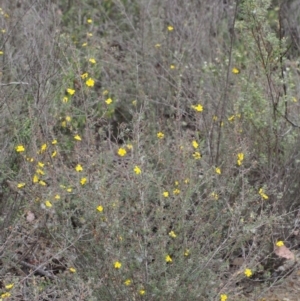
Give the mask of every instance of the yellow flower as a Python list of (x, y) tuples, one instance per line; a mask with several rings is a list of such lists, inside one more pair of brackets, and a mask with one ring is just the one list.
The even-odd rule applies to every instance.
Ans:
[(215, 171), (217, 174), (221, 174), (221, 170), (218, 166), (217, 168), (216, 166)]
[(57, 144), (57, 140), (55, 139), (51, 142), (53, 146), (54, 145)]
[(96, 62), (97, 61), (93, 58), (90, 58), (89, 61), (90, 63), (95, 64)]
[(176, 195), (180, 194), (180, 190), (177, 188), (173, 190), (173, 194)]
[(221, 294), (220, 297), (220, 301), (226, 301), (228, 298), (226, 294)]
[(91, 24), (93, 22), (92, 19), (87, 19), (87, 23)]
[(89, 37), (92, 37), (94, 35), (91, 33), (87, 33), (88, 38)]
[(54, 199), (59, 200), (60, 199), (60, 195), (56, 194), (54, 197)]
[(190, 181), (189, 177), (188, 179), (187, 177), (184, 181), (185, 184), (188, 184)]
[(203, 110), (203, 106), (199, 104), (195, 105), (190, 106), (194, 109), (194, 110), (198, 112), (202, 112)]
[(193, 157), (197, 160), (201, 158), (201, 156), (200, 152), (194, 152)]
[(76, 171), (79, 172), (83, 171), (83, 169), (81, 165), (79, 164), (77, 164), (75, 168)]
[(126, 149), (122, 148), (119, 148), (118, 153), (118, 155), (122, 157), (126, 155), (127, 152)]
[(76, 273), (76, 269), (74, 267), (70, 267), (69, 270), (71, 273)]
[(244, 272), (245, 276), (248, 277), (248, 278), (252, 276), (253, 274), (251, 270), (251, 269), (246, 268)]
[(140, 291), (139, 289), (139, 294), (142, 296), (147, 292), (143, 289), (141, 289)]
[(2, 51), (0, 51), (0, 55), (3, 55), (5, 53)]
[(70, 193), (71, 191), (72, 193), (72, 188), (70, 187), (69, 187), (65, 190)]
[(196, 149), (197, 149), (199, 145), (196, 140), (193, 140), (192, 142), (192, 146)]
[(164, 191), (163, 194), (163, 195), (165, 198), (169, 197), (169, 192), (168, 191)]
[(89, 87), (93, 87), (95, 82), (94, 81), (92, 78), (90, 78), (86, 81), (86, 85)]
[(154, 46), (157, 48), (161, 47), (161, 44), (158, 43)]
[(32, 183), (38, 183), (39, 179), (37, 175), (35, 174), (33, 177), (32, 181), (34, 182)]
[(8, 292), (4, 292), (6, 293), (1, 294), (1, 298), (4, 298), (2, 299), (10, 297), (12, 295)]
[(57, 151), (53, 151), (51, 155), (52, 159), (53, 158), (57, 155)]
[(259, 191), (260, 196), (264, 199), (268, 199), (269, 198), (268, 195), (265, 194), (262, 188), (260, 188)]
[(160, 132), (157, 133), (157, 138), (162, 139), (164, 138), (164, 133)]
[(189, 256), (190, 254), (190, 250), (188, 249), (186, 249), (184, 253), (184, 256)]
[(51, 202), (48, 200), (45, 202), (46, 207), (51, 208), (52, 206)]
[(278, 241), (276, 242), (276, 246), (280, 247), (283, 246), (284, 246), (284, 242), (282, 241)]
[(66, 121), (62, 121), (61, 125), (62, 127), (66, 127)]
[(234, 120), (235, 116), (236, 115), (231, 115), (233, 116), (228, 117), (228, 121), (230, 121), (230, 122)]
[(218, 117), (214, 115), (212, 119), (214, 120), (212, 121), (217, 121), (218, 119)]
[(137, 175), (140, 174), (141, 174), (141, 169), (137, 166), (134, 167), (134, 171)]
[(22, 188), (27, 184), (23, 183), (18, 183), (17, 186), (18, 188)]
[(69, 102), (67, 101), (69, 100), (67, 96), (64, 96), (62, 101), (65, 103)]
[(174, 27), (170, 25), (167, 27), (168, 31), (173, 31), (174, 29)]
[(105, 100), (106, 104), (108, 105), (112, 103), (112, 99), (110, 98), (109, 98)]
[(46, 186), (46, 183), (44, 181), (40, 180), (39, 183), (41, 186)]
[(180, 182), (176, 181), (174, 182), (175, 186), (178, 186), (180, 184), (178, 183)]
[(81, 76), (82, 79), (84, 79), (88, 77), (88, 73), (83, 73)]
[(36, 171), (37, 174), (41, 175), (45, 175), (45, 172), (41, 169), (38, 168)]
[(244, 159), (244, 154), (242, 153), (238, 153), (237, 156), (237, 164), (240, 166), (242, 163)]
[(78, 134), (74, 136), (74, 139), (78, 141), (81, 141), (82, 140), (80, 136)]
[(107, 95), (109, 92), (108, 90), (104, 90), (102, 93), (103, 96)]
[(218, 200), (219, 199), (219, 195), (217, 193), (213, 192), (212, 191), (211, 196), (216, 200)]
[(103, 206), (99, 205), (97, 208), (97, 211), (102, 212), (103, 210)]
[(170, 255), (166, 255), (165, 260), (168, 264), (169, 261), (171, 264), (172, 260), (172, 257), (171, 259)]
[(170, 67), (170, 69), (175, 69), (175, 65), (171, 64)]
[(71, 117), (70, 116), (66, 116), (65, 119), (68, 123), (69, 122), (71, 121)]
[(20, 145), (16, 146), (15, 150), (16, 148), (16, 152), (24, 152), (25, 150), (24, 146), (23, 145)]
[(133, 145), (131, 144), (127, 144), (126, 146), (129, 150), (133, 149)]
[(34, 162), (34, 159), (29, 157), (27, 157), (26, 160), (30, 162)]
[(74, 89), (68, 88), (67, 91), (67, 93), (71, 94), (69, 95), (74, 95), (75, 91)]
[(80, 183), (82, 186), (86, 184), (87, 180), (87, 179), (88, 178), (85, 177), (81, 178)]
[(177, 237), (176, 233), (174, 231), (170, 231), (169, 234), (170, 237), (175, 238)]
[(45, 164), (41, 162), (38, 162), (38, 166), (42, 168), (43, 168)]
[(128, 286), (132, 283), (131, 279), (128, 279), (124, 281), (124, 283), (127, 287)]
[(233, 69), (232, 67), (232, 72), (233, 74), (237, 74), (240, 73), (240, 70), (235, 67)]
[(9, 284), (5, 285), (5, 288), (8, 290), (14, 287), (14, 283)]
[(86, 42), (82, 44), (82, 47), (86, 47), (88, 44)]
[(114, 264), (114, 268), (116, 269), (120, 269), (122, 265), (121, 262), (117, 261), (115, 261)]
[(133, 100), (132, 103), (135, 107), (137, 104), (137, 100)]

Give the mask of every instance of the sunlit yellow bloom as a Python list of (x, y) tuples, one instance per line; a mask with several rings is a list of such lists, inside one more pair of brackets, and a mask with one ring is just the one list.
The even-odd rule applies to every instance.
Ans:
[(230, 122), (234, 120), (235, 116), (236, 115), (231, 115), (233, 116), (228, 117), (228, 121), (230, 121)]
[(175, 69), (175, 65), (171, 64), (170, 67), (170, 69)]
[(194, 109), (194, 110), (198, 112), (202, 112), (203, 110), (203, 106), (199, 104), (195, 105), (190, 106)]
[(114, 268), (116, 269), (120, 269), (122, 265), (121, 262), (117, 261), (115, 261), (114, 264)]
[(169, 232), (169, 236), (173, 238), (176, 238), (178, 236), (176, 234), (173, 230)]
[(3, 293), (1, 294), (1, 298), (6, 299), (4, 298), (8, 298), (12, 295), (8, 292)]
[(146, 291), (144, 289), (140, 289), (142, 290), (139, 290), (139, 293), (141, 296), (145, 295)]
[(86, 81), (86, 85), (89, 87), (93, 87), (95, 82), (94, 81), (92, 78), (90, 78)]
[(41, 162), (38, 162), (38, 166), (42, 168), (43, 168), (45, 164)]
[(87, 33), (88, 38), (89, 37), (92, 37), (94, 35), (91, 33)]
[(163, 194), (163, 195), (165, 198), (169, 197), (169, 192), (168, 191), (164, 191)]
[(93, 58), (90, 58), (89, 61), (90, 63), (95, 64), (96, 62), (97, 61)]
[(60, 195), (56, 194), (54, 197), (54, 199), (59, 200), (60, 199)]
[(87, 19), (87, 23), (91, 24), (93, 22), (92, 19)]
[(228, 298), (226, 294), (221, 294), (220, 297), (220, 301), (226, 301)]
[(88, 77), (88, 73), (83, 73), (81, 76), (82, 79), (84, 79)]
[(248, 278), (252, 276), (253, 274), (251, 270), (251, 269), (246, 268), (244, 272), (245, 276), (248, 277)]
[(170, 255), (166, 255), (165, 260), (166, 262), (170, 262), (171, 264), (172, 260), (172, 259)]
[(52, 206), (51, 202), (48, 200), (45, 202), (46, 207), (51, 208)]
[(71, 193), (73, 189), (70, 187), (69, 187), (65, 190), (70, 193), (70, 191)]
[(184, 253), (184, 256), (189, 256), (190, 254), (190, 250), (188, 249), (186, 249)]
[(134, 171), (137, 175), (140, 174), (141, 174), (141, 169), (137, 166), (134, 167)]
[(69, 100), (67, 96), (64, 96), (62, 101), (65, 103), (69, 102), (67, 101)]
[(53, 145), (57, 144), (57, 140), (55, 139), (51, 142)]
[(109, 98), (105, 100), (106, 104), (108, 105), (112, 103), (112, 99), (110, 98)]
[(283, 246), (284, 246), (284, 242), (282, 241), (278, 241), (276, 242), (276, 246), (280, 247)]
[(70, 95), (74, 95), (75, 91), (74, 89), (68, 88), (67, 91)]
[(102, 93), (103, 96), (107, 95), (109, 92), (108, 90), (104, 90)]
[(40, 180), (38, 183), (42, 186), (46, 186), (46, 183), (44, 181)]
[(24, 146), (23, 145), (20, 145), (16, 146), (15, 150), (16, 148), (16, 152), (24, 152), (25, 150)]
[(268, 199), (269, 198), (268, 195), (265, 194), (262, 188), (260, 188), (259, 191), (260, 196), (264, 199)]
[(197, 149), (199, 145), (196, 140), (193, 140), (192, 142), (192, 146), (196, 149)]
[(5, 288), (8, 290), (14, 287), (14, 283), (9, 284), (5, 285)]
[(242, 163), (244, 159), (244, 154), (242, 153), (238, 153), (237, 156), (237, 164), (240, 166)]
[(216, 166), (215, 171), (217, 174), (221, 174), (221, 170), (218, 166), (217, 168)]
[(45, 172), (41, 169), (38, 168), (36, 171), (37, 174), (41, 175), (45, 175)]
[(103, 210), (103, 206), (99, 205), (96, 209), (100, 212), (104, 211)]
[(76, 273), (76, 269), (74, 267), (70, 267), (69, 270), (71, 273)]
[(18, 183), (17, 186), (18, 188), (22, 188), (27, 184), (25, 183), (21, 182), (23, 183)]
[(173, 190), (173, 194), (176, 195), (180, 194), (181, 191), (177, 188)]
[(137, 100), (133, 100), (132, 103), (135, 107), (137, 104)]
[(161, 47), (161, 44), (158, 43), (154, 46), (157, 48)]
[(194, 152), (193, 157), (197, 160), (201, 158), (201, 156), (200, 152)]
[(32, 181), (34, 182), (32, 183), (38, 183), (39, 181), (39, 179), (37, 175), (35, 174), (33, 177)]
[(57, 151), (53, 151), (51, 155), (52, 159), (53, 158), (57, 155)]
[(173, 31), (174, 29), (174, 27), (170, 25), (166, 28), (168, 28), (168, 31)]
[(164, 133), (160, 132), (159, 133), (158, 131), (157, 136), (159, 139), (163, 139), (164, 137)]
[(129, 150), (133, 149), (133, 145), (131, 144), (127, 144), (126, 146)]
[(233, 68), (232, 69), (232, 73), (236, 74), (240, 73), (240, 70), (235, 67)]
[(212, 191), (211, 196), (216, 200), (218, 200), (219, 199), (219, 195), (217, 193), (213, 192)]
[(80, 136), (78, 134), (74, 136), (74, 139), (78, 141), (81, 141), (82, 140)]
[(88, 45), (86, 41), (85, 43), (82, 44), (82, 47), (86, 47)]
[(83, 171), (83, 169), (81, 165), (79, 164), (77, 164), (75, 168), (76, 171), (79, 172)]
[(86, 184), (87, 183), (87, 179), (88, 178), (85, 177), (81, 178), (80, 183), (82, 186)]
[(127, 287), (128, 286), (132, 283), (131, 279), (128, 279), (124, 281), (124, 283)]
[(118, 153), (118, 155), (122, 157), (126, 155), (127, 153), (126, 149), (124, 148), (119, 148)]
[(71, 117), (70, 116), (66, 116), (65, 119), (68, 123), (69, 122), (71, 121)]
[(185, 184), (188, 184), (190, 181), (189, 177), (188, 179), (187, 177), (184, 181)]

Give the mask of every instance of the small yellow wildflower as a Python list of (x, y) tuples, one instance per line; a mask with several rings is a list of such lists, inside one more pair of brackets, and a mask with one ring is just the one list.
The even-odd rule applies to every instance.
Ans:
[(218, 119), (218, 117), (214, 115), (213, 118), (212, 116), (213, 121), (217, 121)]
[(133, 145), (131, 144), (127, 144), (126, 146), (129, 150), (133, 149)]
[(103, 210), (103, 206), (99, 205), (96, 209), (98, 210), (96, 211), (102, 212)]
[(137, 104), (137, 100), (133, 100), (132, 103), (135, 107)]
[(23, 145), (20, 145), (16, 146), (15, 150), (16, 148), (16, 152), (24, 152), (25, 150), (24, 146)]
[(198, 112), (202, 112), (203, 110), (203, 106), (199, 104), (195, 105), (192, 105), (191, 108), (192, 108), (196, 111)]
[(81, 76), (82, 79), (84, 79), (88, 77), (88, 73), (83, 73)]
[(7, 31), (4, 29), (2, 29), (1, 32), (4, 33)]
[(115, 261), (114, 264), (114, 268), (116, 269), (120, 269), (122, 265), (121, 262), (117, 261)]
[(212, 191), (211, 196), (216, 200), (218, 200), (219, 199), (219, 195), (217, 193), (213, 192)]
[(242, 163), (244, 159), (244, 154), (242, 153), (238, 153), (237, 156), (237, 164), (240, 166)]
[(42, 145), (40, 150), (40, 154), (41, 153), (45, 152), (47, 148), (47, 144), (46, 143)]
[(95, 82), (94, 81), (92, 78), (90, 78), (86, 81), (86, 85), (89, 87), (93, 87)]
[(248, 278), (252, 276), (253, 274), (251, 270), (251, 269), (246, 268), (244, 272), (245, 276), (248, 277)]
[(168, 191), (164, 191), (163, 194), (163, 195), (165, 198), (169, 197), (169, 192)]
[(174, 183), (176, 187), (177, 186), (179, 185), (179, 181), (175, 181)]
[(174, 29), (174, 27), (170, 25), (167, 27), (168, 31), (173, 31)]
[(87, 19), (87, 23), (91, 24), (93, 22), (92, 19)]
[(91, 33), (87, 33), (88, 38), (89, 37), (92, 37), (94, 35)]
[(65, 190), (70, 193), (71, 191), (72, 193), (72, 188), (70, 187), (69, 187)]
[(185, 184), (188, 184), (190, 181), (189, 177), (188, 179), (187, 177), (184, 181)]
[(217, 168), (216, 166), (215, 171), (217, 174), (221, 174), (221, 170), (218, 166)]
[(76, 273), (76, 269), (74, 267), (70, 267), (69, 270), (71, 273)]
[(196, 140), (194, 140), (192, 141), (192, 145), (196, 150), (199, 146), (199, 145)]
[(68, 94), (73, 95), (74, 95), (75, 91), (74, 89), (68, 88), (67, 91)]
[(169, 236), (173, 238), (176, 238), (178, 236), (176, 234), (173, 230), (169, 232)]
[(127, 287), (128, 286), (132, 283), (132, 280), (130, 279), (128, 279), (124, 281), (124, 283)]
[(69, 100), (70, 99), (66, 96), (64, 96), (62, 101), (65, 103), (67, 103)]
[(139, 290), (139, 293), (141, 296), (145, 295), (146, 291), (144, 289), (140, 289), (142, 290)]
[(233, 74), (237, 74), (240, 73), (240, 70), (235, 67), (233, 69), (232, 67), (232, 72)]
[(2, 299), (10, 297), (12, 295), (8, 292), (4, 292), (6, 293), (1, 294), (1, 298), (4, 298)]
[(292, 96), (292, 100), (293, 102), (297, 102), (298, 101), (297, 98), (293, 97)]
[(89, 61), (90, 63), (95, 64), (96, 62), (97, 61), (93, 58), (90, 58)]
[(67, 126), (66, 121), (62, 121), (61, 125), (62, 127), (66, 127)]
[(82, 140), (80, 136), (78, 134), (74, 136), (74, 139), (78, 141), (81, 141)]
[(194, 152), (193, 157), (197, 160), (201, 158), (201, 156), (200, 152)]
[(0, 51), (0, 55), (3, 55), (5, 53), (2, 51)]
[(83, 187), (87, 182), (87, 179), (88, 178), (85, 177), (81, 178), (80, 183)]
[(77, 164), (75, 168), (76, 171), (79, 172), (83, 171), (83, 169), (81, 165), (79, 164)]
[(141, 169), (137, 166), (134, 167), (134, 171), (137, 175), (140, 174), (141, 174)]
[(119, 148), (118, 153), (118, 155), (122, 157), (126, 155), (127, 153), (126, 149), (124, 148)]
[(55, 139), (51, 142), (53, 146), (54, 145), (57, 144), (57, 140)]
[(157, 43), (158, 44), (155, 44), (156, 49), (157, 48), (161, 47), (161, 44)]
[(268, 195), (265, 194), (262, 188), (260, 188), (259, 191), (259, 193), (262, 198), (267, 200), (269, 198)]
[(46, 186), (46, 183), (42, 180), (41, 179), (38, 183), (42, 186)]
[(168, 264), (170, 262), (171, 264), (172, 260), (172, 259), (170, 255), (166, 255), (165, 260)]
[(106, 104), (108, 105), (112, 103), (112, 99), (110, 98), (109, 98), (105, 100)]
[(22, 188), (27, 184), (23, 183), (18, 183), (17, 186), (18, 188)]
[(30, 157), (26, 157), (26, 160), (30, 162), (34, 162), (34, 159)]
[(33, 177), (32, 181), (34, 182), (32, 183), (38, 183), (39, 181), (39, 179), (37, 175), (35, 174)]
[(51, 202), (48, 200), (45, 202), (46, 207), (51, 208), (52, 206)]
[(5, 285), (5, 288), (8, 290), (13, 288), (14, 287), (14, 283), (9, 284)]
[(280, 247), (283, 246), (284, 246), (284, 242), (282, 241), (278, 241), (276, 242), (276, 246)]
[(53, 151), (51, 155), (52, 159), (53, 158), (57, 155), (57, 151)]
[(175, 65), (171, 64), (170, 67), (170, 69), (175, 69)]
[(85, 43), (82, 44), (82, 47), (86, 47), (88, 45), (86, 41)]
[(164, 138), (164, 133), (160, 132), (157, 133), (157, 138), (162, 139)]
[(70, 122), (72, 118), (70, 116), (66, 116), (65, 119), (67, 122)]
[(184, 256), (189, 256), (190, 254), (190, 250), (188, 249), (187, 248), (184, 252)]
[(226, 301), (228, 298), (226, 294), (221, 294), (220, 297), (220, 301)]
[(59, 200), (60, 199), (60, 195), (56, 194), (54, 197), (54, 199)]
[(45, 175), (45, 172), (41, 169), (38, 168), (36, 171), (37, 174), (41, 175)]
[(228, 121), (230, 121), (230, 122), (234, 120), (235, 116), (236, 115), (231, 115), (233, 116), (228, 117)]
[(179, 195), (180, 194), (180, 190), (177, 188), (173, 190), (173, 194), (175, 195)]
[(102, 93), (103, 96), (107, 95), (109, 92), (108, 90), (104, 90)]
[(42, 168), (43, 168), (45, 164), (41, 162), (38, 162), (38, 166)]

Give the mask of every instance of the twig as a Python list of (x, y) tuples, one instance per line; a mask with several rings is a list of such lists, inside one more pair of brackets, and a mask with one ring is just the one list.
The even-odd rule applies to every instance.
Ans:
[(20, 264), (33, 270), (34, 272), (49, 278), (51, 279), (55, 279), (55, 277), (49, 272), (42, 270), (42, 267), (46, 264), (48, 263), (44, 263), (40, 265), (37, 267), (34, 265), (28, 263), (24, 261), (21, 261)]
[(15, 85), (28, 85), (28, 83), (24, 82), (12, 82), (8, 83), (0, 83), (0, 86), (4, 86)]

